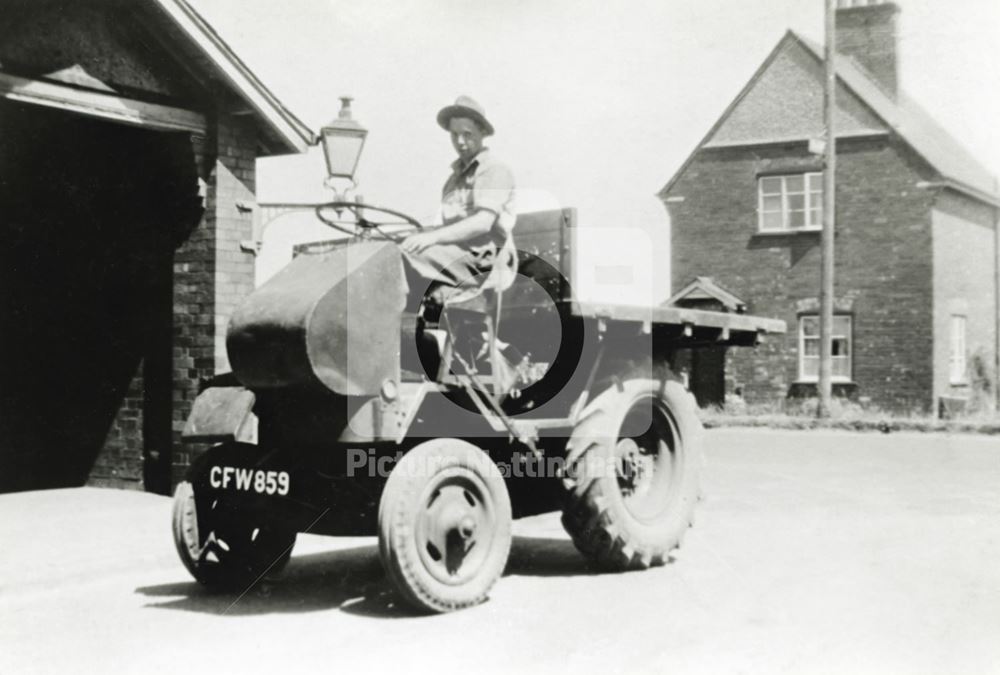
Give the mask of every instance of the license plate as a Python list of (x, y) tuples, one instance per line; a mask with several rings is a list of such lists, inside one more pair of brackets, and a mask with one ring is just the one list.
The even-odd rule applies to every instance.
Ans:
[(287, 471), (268, 470), (216, 465), (211, 467), (209, 474), (209, 484), (216, 489), (231, 490), (270, 495), (287, 495), (290, 490), (290, 475)]

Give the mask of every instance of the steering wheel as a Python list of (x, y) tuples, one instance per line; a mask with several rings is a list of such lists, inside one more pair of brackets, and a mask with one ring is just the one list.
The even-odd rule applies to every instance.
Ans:
[[(315, 206), (316, 216), (325, 224), (332, 228), (353, 236), (370, 237), (372, 232), (378, 232), (382, 238), (392, 241), (399, 241), (406, 236), (407, 232), (399, 233), (388, 233), (380, 228), (386, 226), (406, 225), (419, 230), (423, 230), (423, 225), (413, 217), (395, 210), (371, 204), (360, 203), (352, 201), (335, 201)], [(400, 220), (393, 221), (374, 221), (369, 219), (364, 215), (367, 210), (386, 214)], [(355, 215), (356, 221), (345, 221), (340, 218), (340, 212), (345, 209), (350, 211)], [(330, 218), (330, 211), (336, 212), (336, 218)], [(355, 229), (351, 229), (348, 225), (353, 225)]]

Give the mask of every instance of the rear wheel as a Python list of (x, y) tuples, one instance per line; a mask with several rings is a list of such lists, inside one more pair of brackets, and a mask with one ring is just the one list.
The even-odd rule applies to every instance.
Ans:
[(381, 559), (389, 576), (404, 599), (419, 609), (435, 612), (451, 611), (481, 603), (504, 570), (511, 545), (511, 506), (505, 483), (489, 457), (477, 447), (458, 439), (434, 439), (411, 449), (393, 470), (385, 486), (379, 508), (379, 543)]
[(666, 379), (630, 379), (608, 388), (586, 407), (567, 445), (566, 473), (563, 482), (567, 492), (562, 521), (578, 549), (601, 566), (613, 570), (640, 569), (664, 563), (691, 524), (698, 495), (702, 427), (695, 414), (692, 398), (680, 383)]
[[(200, 460), (192, 468), (185, 480), (179, 483), (175, 491), (173, 507), (172, 528), (175, 545), (182, 562), (194, 578), (203, 585), (220, 590), (243, 590), (267, 575), (279, 573), (289, 561), (296, 538), (295, 531), (271, 521), (263, 514), (243, 508), (221, 495), (214, 494), (205, 487), (203, 467), (208, 463)], [(214, 449), (199, 459), (204, 460), (213, 455)]]

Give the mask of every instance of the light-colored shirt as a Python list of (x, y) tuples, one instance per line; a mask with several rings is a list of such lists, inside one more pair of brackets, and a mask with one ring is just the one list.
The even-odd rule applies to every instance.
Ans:
[(496, 218), (489, 234), (481, 240), (469, 243), (476, 244), (491, 241), (499, 247), (509, 238), (516, 220), (515, 207), (515, 187), (513, 175), (508, 167), (493, 158), (488, 149), (483, 148), (468, 165), (463, 165), (460, 159), (452, 163), (452, 173), (448, 178), (442, 191), (442, 218), (445, 225), (452, 224), (472, 215), (481, 209), (494, 213)]

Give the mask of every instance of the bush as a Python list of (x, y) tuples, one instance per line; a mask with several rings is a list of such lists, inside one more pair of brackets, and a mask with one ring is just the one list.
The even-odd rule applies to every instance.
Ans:
[(984, 415), (988, 416), (995, 411), (994, 386), (994, 380), (991, 368), (982, 352), (978, 351), (970, 360), (968, 369), (971, 393), (970, 391), (969, 412), (970, 416), (980, 417)]

